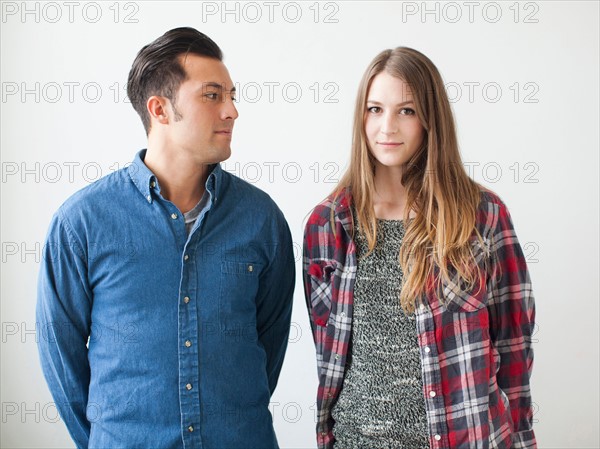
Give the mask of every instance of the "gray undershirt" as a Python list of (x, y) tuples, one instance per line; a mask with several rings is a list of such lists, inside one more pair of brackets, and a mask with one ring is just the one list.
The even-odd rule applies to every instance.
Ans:
[(429, 449), (428, 431), (423, 393), (420, 355), (414, 314), (407, 316), (401, 308), (399, 298), (402, 275), (398, 257), (404, 234), (403, 220), (377, 220), (377, 242), (375, 250), (365, 258), (368, 248), (366, 238), (354, 223), (357, 230), (355, 239), (358, 263), (355, 283), (350, 365), (346, 372), (342, 390), (332, 413), (335, 423), (333, 430), (336, 440), (334, 449), (394, 448)]
[(200, 213), (203, 209), (208, 203), (209, 197), (208, 191), (206, 189), (203, 195), (199, 202), (189, 211), (183, 214), (184, 216), (185, 223), (187, 234), (189, 235)]

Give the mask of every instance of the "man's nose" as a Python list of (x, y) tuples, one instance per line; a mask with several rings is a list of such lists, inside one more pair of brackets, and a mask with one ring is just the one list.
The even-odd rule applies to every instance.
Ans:
[(227, 96), (227, 97), (224, 102), (222, 112), (222, 116), (223, 120), (230, 119), (234, 120), (238, 118), (239, 114), (236, 107), (234, 102), (231, 96)]

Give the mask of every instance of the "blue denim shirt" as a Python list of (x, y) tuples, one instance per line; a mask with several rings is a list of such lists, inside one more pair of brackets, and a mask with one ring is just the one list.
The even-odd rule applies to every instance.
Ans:
[(80, 190), (63, 204), (52, 219), (44, 249), (38, 285), (37, 321), (42, 368), (61, 416), (78, 448), (278, 448), (268, 404), (277, 382), (287, 346), (295, 275), (293, 249), (289, 228), (280, 210), (267, 194), (215, 165), (205, 184), (210, 197), (188, 237), (183, 215), (174, 204), (161, 197), (159, 182), (143, 162), (145, 150), (140, 151), (129, 167), (119, 170)]

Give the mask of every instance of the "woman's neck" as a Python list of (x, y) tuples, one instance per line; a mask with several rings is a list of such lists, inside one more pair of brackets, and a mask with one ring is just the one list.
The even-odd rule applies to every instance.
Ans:
[[(401, 184), (402, 172), (402, 167), (389, 167), (378, 165), (375, 172), (374, 183), (375, 188), (372, 199), (376, 218), (385, 219), (402, 220), (404, 216), (408, 193), (405, 187)], [(411, 212), (410, 217), (414, 217), (414, 212)]]

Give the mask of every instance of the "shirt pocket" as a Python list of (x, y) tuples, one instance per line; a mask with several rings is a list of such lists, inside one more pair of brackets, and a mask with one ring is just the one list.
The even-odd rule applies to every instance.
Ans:
[(312, 262), (309, 266), (308, 271), (311, 284), (310, 297), (312, 318), (315, 324), (323, 327), (327, 326), (328, 319), (331, 311), (334, 286), (334, 277), (337, 267), (337, 261), (333, 260), (321, 260)]
[(247, 325), (256, 323), (256, 297), (258, 293), (259, 283), (259, 277), (262, 270), (262, 265), (254, 262), (243, 262), (221, 261), (219, 306), (220, 325), (227, 328)]

